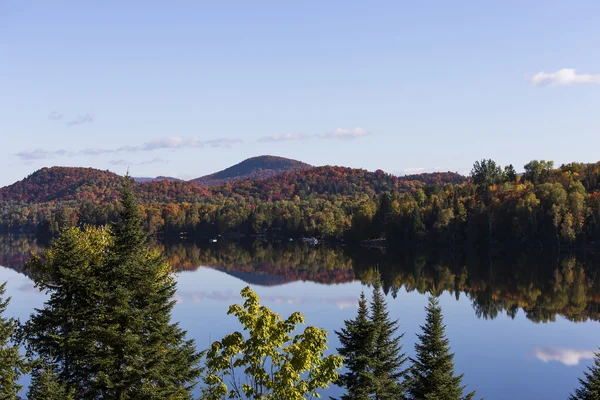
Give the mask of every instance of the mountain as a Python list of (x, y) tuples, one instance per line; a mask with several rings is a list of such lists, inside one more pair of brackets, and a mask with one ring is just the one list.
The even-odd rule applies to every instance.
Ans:
[[(332, 166), (314, 167), (298, 161), (273, 156), (262, 156), (249, 159), (220, 172), (191, 181), (183, 181), (167, 177), (148, 178), (134, 178), (133, 187), (142, 203), (180, 203), (213, 202), (228, 198), (252, 198), (270, 201), (292, 199), (297, 196), (301, 199), (316, 198), (333, 199), (340, 196), (351, 197), (361, 194), (378, 195), (386, 191), (408, 191), (427, 185), (440, 185), (462, 183), (467, 179), (463, 176), (448, 172), (429, 173), (400, 177), (388, 174), (380, 170), (373, 172), (362, 169)], [(40, 203), (74, 201), (90, 201), (94, 203), (113, 203), (117, 200), (124, 178), (112, 172), (89, 168), (65, 167), (52, 167), (40, 169), (19, 182), (0, 189), (0, 201), (35, 204)]]
[(215, 173), (191, 180), (191, 182), (201, 186), (218, 186), (227, 182), (231, 182), (249, 179), (263, 179), (272, 177), (286, 172), (307, 170), (313, 167), (311, 165), (298, 161), (281, 157), (268, 156), (260, 156), (247, 159), (235, 165), (221, 171)]
[(150, 177), (133, 177), (133, 180), (139, 183), (144, 183), (158, 181), (166, 180), (169, 181), (181, 181), (181, 179), (171, 177), (163, 176), (158, 176), (154, 178)]
[(24, 179), (6, 187), (0, 188), (0, 200), (33, 203), (38, 203), (59, 200), (78, 200), (111, 201), (117, 198), (122, 179), (119, 175), (111, 172), (91, 168), (71, 167), (51, 167), (38, 170)]

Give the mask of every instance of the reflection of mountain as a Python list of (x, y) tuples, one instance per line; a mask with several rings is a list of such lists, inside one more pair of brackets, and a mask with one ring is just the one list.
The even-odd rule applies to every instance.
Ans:
[[(194, 270), (201, 266), (210, 266), (233, 275), (233, 272), (246, 274), (246, 278), (240, 278), (251, 284), (250, 276), (268, 275), (279, 278), (282, 283), (297, 281), (308, 281), (329, 284), (351, 282), (355, 279), (351, 258), (338, 248), (314, 247), (304, 244), (282, 245), (276, 245), (265, 243), (255, 243), (250, 246), (241, 246), (234, 243), (221, 243), (217, 246), (200, 246), (189, 243), (164, 244), (164, 250), (172, 264), (178, 270)], [(270, 285), (276, 284), (273, 279), (269, 279)], [(265, 278), (259, 278), (265, 283)]]
[[(293, 243), (273, 244), (258, 242), (247, 245), (220, 242), (214, 245), (177, 242), (179, 243), (156, 243), (165, 253), (174, 267), (180, 271), (193, 271), (202, 265), (221, 271), (251, 284), (272, 286), (297, 281), (307, 281), (328, 284), (346, 283), (358, 279), (366, 283), (370, 281), (373, 269), (378, 268), (384, 278), (384, 288), (394, 296), (399, 290), (426, 292), (449, 292), (457, 297), (466, 296), (472, 304), (478, 318), (493, 319), (502, 314), (514, 317), (521, 310), (533, 322), (551, 322), (561, 315), (573, 321), (600, 320), (600, 275), (599, 260), (590, 254), (521, 253), (495, 254), (473, 251), (454, 252), (448, 251), (433, 251), (396, 254), (373, 249), (334, 248)], [(0, 236), (0, 264), (19, 271), (31, 253), (39, 253), (43, 247), (31, 236)]]
[(231, 270), (225, 268), (219, 267), (209, 267), (212, 269), (226, 273), (226, 274), (241, 280), (250, 285), (265, 286), (277, 286), (285, 284), (294, 281), (291, 279), (274, 275), (257, 273), (253, 273)]

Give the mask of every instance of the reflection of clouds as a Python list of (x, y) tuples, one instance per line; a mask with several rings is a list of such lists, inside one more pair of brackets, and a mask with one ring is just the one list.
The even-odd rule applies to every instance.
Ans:
[(589, 350), (566, 349), (560, 348), (536, 348), (533, 353), (536, 358), (546, 363), (550, 361), (557, 361), (569, 366), (575, 366), (579, 364), (582, 359), (593, 359), (595, 355), (595, 351)]
[[(353, 297), (325, 298), (312, 298), (297, 296), (272, 296), (264, 295), (259, 297), (262, 303), (289, 304), (323, 303), (336, 306), (340, 310), (348, 308), (356, 307), (358, 300)], [(238, 293), (234, 293), (230, 291), (199, 291), (197, 292), (178, 292), (174, 298), (177, 303), (183, 303), (187, 302), (198, 303), (206, 300), (227, 302), (232, 304), (241, 302), (241, 297)]]

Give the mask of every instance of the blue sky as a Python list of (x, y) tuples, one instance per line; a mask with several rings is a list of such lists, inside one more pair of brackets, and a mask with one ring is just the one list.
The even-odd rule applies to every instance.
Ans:
[(600, 3), (596, 1), (411, 2), (403, 1), (104, 1), (100, 2), (0, 0), (0, 180), (0, 186), (9, 184), (42, 167), (55, 165), (88, 166), (124, 173), (128, 167), (134, 176), (168, 175), (189, 178), (213, 172), (252, 156), (268, 154), (294, 158), (316, 165), (330, 164), (383, 170), (399, 174), (436, 169), (467, 172), (476, 159), (491, 158), (502, 164), (512, 163), (519, 169), (530, 159), (552, 159), (557, 163), (600, 160), (600, 93)]

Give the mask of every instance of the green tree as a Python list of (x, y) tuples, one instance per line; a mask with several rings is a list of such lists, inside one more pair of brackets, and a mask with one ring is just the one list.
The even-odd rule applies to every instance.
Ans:
[(536, 160), (532, 160), (524, 166), (525, 172), (523, 176), (525, 180), (532, 182), (535, 185), (547, 182), (551, 172), (554, 167), (554, 161), (548, 161), (542, 160), (540, 161)]
[(504, 167), (504, 180), (507, 182), (516, 182), (518, 176), (516, 171), (512, 164), (508, 164), (510, 165)]
[(584, 373), (584, 378), (579, 378), (580, 387), (575, 390), (575, 393), (570, 395), (569, 400), (595, 400), (600, 399), (600, 353), (595, 353), (594, 365), (588, 367), (588, 371)]
[(34, 257), (28, 266), (38, 287), (50, 295), (44, 307), (33, 315), (25, 329), (30, 349), (38, 353), (43, 361), (55, 365), (58, 382), (76, 390), (75, 396), (90, 399), (110, 398), (119, 400), (132, 399), (163, 399), (168, 398), (191, 399), (195, 381), (200, 375), (199, 361), (202, 355), (197, 353), (193, 341), (185, 341), (185, 332), (169, 320), (174, 303), (173, 296), (176, 289), (170, 266), (158, 251), (150, 249), (141, 227), (141, 217), (128, 180), (124, 187), (120, 220), (113, 227), (114, 235), (106, 228), (87, 228), (82, 231), (75, 228), (64, 230), (43, 257)]
[(4, 299), (4, 295), (6, 291), (6, 282), (0, 285), (0, 400), (14, 400), (18, 399), (18, 394), (22, 387), (17, 382), (20, 377), (26, 370), (27, 365), (26, 362), (19, 352), (19, 347), (15, 339), (15, 334), (19, 323), (14, 319), (5, 317), (4, 315), (11, 298)]
[(463, 395), (465, 387), (462, 383), (463, 375), (454, 376), (454, 354), (450, 353), (449, 341), (445, 336), (445, 328), (443, 324), (442, 311), (437, 297), (431, 296), (426, 311), (426, 322), (422, 329), (422, 334), (418, 335), (419, 342), (415, 346), (416, 353), (415, 358), (410, 358), (413, 364), (409, 370), (408, 387), (409, 398), (413, 400), (441, 399), (448, 400), (468, 400), (474, 398), (475, 392)]
[(312, 326), (306, 327), (303, 332), (293, 337), (290, 336), (298, 324), (304, 323), (304, 317), (299, 313), (294, 313), (284, 320), (265, 306), (261, 306), (258, 296), (248, 286), (240, 292), (245, 301), (243, 305), (231, 305), (228, 314), (236, 316), (248, 335), (247, 339), (238, 331), (226, 336), (220, 341), (214, 342), (207, 354), (207, 372), (204, 378), (203, 398), (207, 400), (219, 400), (223, 398), (266, 400), (299, 400), (318, 395), (317, 390), (326, 388), (338, 379), (338, 369), (342, 367), (343, 358), (338, 355), (323, 356), (327, 346), (327, 331)]
[(404, 334), (397, 335), (398, 321), (390, 318), (382, 287), (381, 275), (377, 272), (373, 284), (373, 297), (371, 303), (371, 326), (373, 338), (373, 353), (371, 357), (371, 366), (373, 377), (375, 399), (382, 400), (403, 399), (405, 390), (404, 379), (406, 372), (402, 367), (407, 359), (400, 342)]
[(109, 247), (106, 265), (101, 272), (100, 280), (105, 287), (102, 310), (98, 310), (99, 328), (97, 335), (103, 340), (98, 352), (97, 379), (98, 393), (102, 398), (127, 399), (163, 399), (168, 398), (191, 399), (193, 386), (201, 371), (198, 365), (202, 355), (197, 353), (193, 341), (184, 339), (186, 334), (176, 323), (171, 323), (171, 312), (175, 303), (173, 299), (176, 289), (171, 267), (161, 253), (149, 247), (146, 234), (142, 230), (143, 220), (127, 175), (122, 191), (120, 217), (113, 226), (114, 240)]
[(33, 369), (31, 383), (28, 391), (27, 398), (29, 400), (75, 400), (75, 390), (60, 382), (54, 366), (45, 362), (41, 362)]
[(492, 160), (485, 160), (485, 159), (480, 161), (476, 161), (473, 166), (471, 173), (471, 179), (474, 184), (478, 186), (484, 187), (488, 187), (499, 183), (502, 181), (503, 175), (501, 167)]
[(76, 228), (65, 229), (54, 242), (51, 248), (45, 251), (42, 257), (36, 256), (31, 258), (26, 267), (39, 290), (45, 292), (48, 296), (43, 308), (36, 310), (24, 328), (29, 350), (39, 355), (44, 361), (55, 365), (60, 382), (67, 384), (76, 389), (78, 393), (88, 392), (94, 375), (95, 366), (98, 361), (94, 349), (97, 343), (98, 317), (104, 291), (104, 286), (97, 277), (103, 268), (108, 244), (113, 240), (108, 229), (87, 227), (82, 231)]
[(353, 320), (348, 320), (344, 321), (344, 326), (339, 332), (335, 331), (338, 337), (341, 345), (337, 350), (340, 355), (344, 358), (344, 362), (347, 372), (341, 375), (337, 383), (340, 386), (346, 389), (346, 393), (340, 398), (343, 400), (367, 400), (371, 399), (371, 394), (375, 392), (375, 386), (372, 368), (372, 360), (374, 349), (374, 340), (372, 325), (364, 292), (360, 295), (357, 317)]

